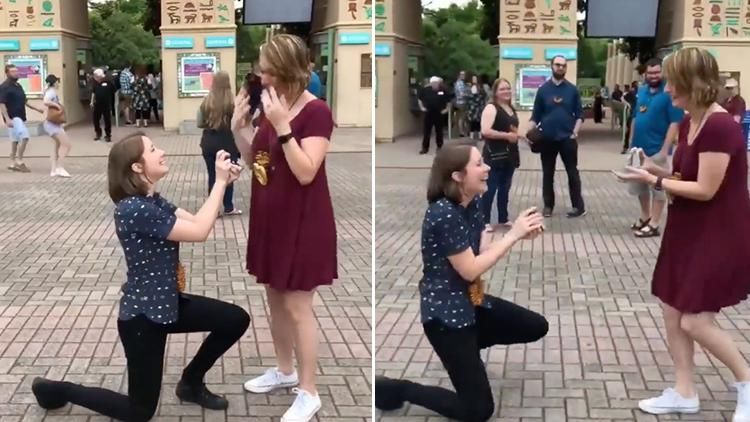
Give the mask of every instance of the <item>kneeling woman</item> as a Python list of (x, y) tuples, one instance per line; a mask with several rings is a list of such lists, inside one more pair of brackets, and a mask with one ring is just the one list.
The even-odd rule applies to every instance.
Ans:
[(545, 336), (548, 330), (548, 323), (543, 316), (507, 301), (484, 294), (481, 277), (520, 240), (536, 237), (543, 229), (543, 217), (534, 208), (524, 211), (504, 236), (494, 239), (494, 230), (490, 227), (485, 228), (479, 197), (486, 189), (489, 167), (484, 164), (478, 148), (466, 145), (456, 145), (444, 148), (437, 154), (432, 167), (427, 195), (429, 204), (422, 226), (423, 279), (420, 284), (421, 312), (425, 334), (447, 371), (456, 392), (433, 386), (425, 386), (409, 381), (377, 377), (375, 387), (376, 407), (383, 410), (393, 410), (402, 406), (405, 401), (427, 408), (449, 418), (461, 421), (487, 421), (494, 413), (494, 401), (484, 364), (480, 357), (480, 350), (495, 345), (534, 342)]
[(179, 260), (179, 242), (202, 242), (206, 240), (219, 213), (225, 188), (239, 176), (241, 168), (232, 164), (228, 153), (220, 150), (216, 159), (216, 182), (207, 201), (195, 215), (173, 205), (156, 193), (156, 183), (168, 173), (164, 151), (156, 148), (148, 137), (141, 133), (136, 133), (115, 144), (109, 153), (108, 172), (109, 194), (115, 205), (114, 218), (117, 235), (123, 248), (127, 267), (127, 281), (123, 286), (117, 326), (127, 361), (128, 379), (128, 395), (123, 395), (109, 390), (38, 378), (32, 383), (32, 390), (40, 406), (46, 409), (60, 408), (70, 402), (116, 419), (130, 422), (151, 420), (156, 410), (160, 394), (167, 336), (171, 333), (210, 332), (190, 364), (184, 370), (176, 388), (176, 394), (179, 400), (196, 403), (208, 409), (227, 409), (227, 400), (210, 392), (204, 384), (204, 375), (224, 353), (245, 333), (250, 321), (249, 315), (239, 306), (209, 298), (184, 294), (184, 272)]

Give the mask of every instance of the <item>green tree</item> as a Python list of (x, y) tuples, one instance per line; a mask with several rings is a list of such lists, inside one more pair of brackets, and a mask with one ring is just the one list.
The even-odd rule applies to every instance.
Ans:
[(497, 69), (497, 58), (495, 49), (485, 40), (480, 37), (480, 32), (485, 18), (478, 2), (475, 0), (462, 7), (453, 5), (447, 8), (435, 10), (424, 10), (423, 31), (425, 46), (425, 71), (427, 75), (438, 75), (451, 80), (461, 69), (473, 74), (483, 74), (494, 75)]
[(591, 39), (579, 38), (578, 43), (578, 77), (587, 78), (604, 78), (606, 71), (607, 47), (607, 40), (603, 39)]
[(253, 63), (257, 61), (259, 57), (259, 49), (265, 40), (266, 31), (264, 26), (260, 25), (249, 25), (245, 26), (238, 23), (236, 31), (237, 44), (237, 63)]
[(92, 38), (91, 42), (93, 59), (95, 64), (119, 68), (129, 64), (158, 64), (160, 59), (160, 50), (156, 43), (155, 36), (151, 31), (144, 29), (144, 23), (147, 9), (146, 0), (115, 0), (110, 2), (92, 4), (89, 16)]

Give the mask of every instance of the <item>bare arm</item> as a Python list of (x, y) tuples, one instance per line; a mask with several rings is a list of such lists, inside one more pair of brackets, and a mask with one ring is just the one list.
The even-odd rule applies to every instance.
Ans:
[(742, 119), (742, 116), (738, 115), (734, 115), (733, 118), (736, 121), (734, 122), (740, 123)]
[[(723, 182), (730, 160), (730, 155), (726, 153), (716, 152), (704, 152), (699, 154), (699, 165), (697, 181), (684, 181), (672, 179), (663, 179), (662, 184), (664, 190), (673, 195), (695, 200), (700, 201), (709, 201), (713, 198)], [(652, 184), (656, 184), (658, 176), (652, 175), (649, 181)]]
[(0, 103), (0, 112), (5, 120), (6, 123), (8, 123), (12, 124), (12, 120), (9, 115), (7, 109), (6, 105), (4, 103)]
[(427, 111), (423, 104), (422, 100), (420, 99), (418, 99), (418, 101), (419, 107), (422, 112), (426, 112)]
[[(659, 153), (665, 156), (668, 155), (669, 149), (671, 145), (673, 145), (679, 133), (679, 123), (670, 123), (667, 133), (665, 137), (663, 145)], [(631, 131), (631, 137), (632, 135), (632, 129)]]
[(32, 105), (28, 103), (28, 100), (25, 104), (26, 107), (33, 110), (39, 112), (37, 113), (42, 113), (45, 111)]
[[(324, 160), (329, 148), (329, 140), (322, 137), (311, 137), (303, 139), (299, 144), (295, 139), (291, 139), (282, 146), (286, 160), (289, 165), (290, 169), (302, 186), (309, 185), (313, 180)], [(290, 127), (288, 131), (282, 131), (278, 133), (291, 133)]]
[(234, 141), (240, 153), (248, 163), (252, 158), (252, 146), (257, 130), (252, 123), (252, 119), (255, 119), (259, 113), (259, 110), (256, 110), (256, 114), (251, 119), (249, 115), (250, 108), (248, 95), (243, 87), (235, 98), (235, 102), (231, 125)]
[(462, 278), (467, 281), (472, 281), (483, 274), (496, 264), (498, 260), (505, 256), (519, 239), (507, 234), (500, 239), (495, 241), (486, 247), (486, 250), (475, 256), (470, 247), (459, 253), (448, 257), (449, 262)]
[(503, 132), (492, 129), (492, 126), (497, 114), (496, 108), (492, 105), (487, 105), (484, 109), (481, 116), (481, 134), (485, 139), (492, 140), (505, 140), (514, 143), (518, 141), (518, 137), (513, 135), (509, 132)]

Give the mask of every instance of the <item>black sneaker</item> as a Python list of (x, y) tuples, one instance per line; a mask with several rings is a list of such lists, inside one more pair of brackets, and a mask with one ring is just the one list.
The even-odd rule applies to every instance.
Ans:
[(32, 383), (32, 391), (40, 407), (48, 410), (62, 408), (69, 402), (63, 398), (59, 387), (64, 385), (60, 382), (45, 379), (37, 376)]
[(203, 383), (198, 386), (191, 386), (181, 380), (177, 384), (175, 392), (178, 398), (182, 401), (195, 403), (204, 408), (215, 410), (224, 410), (228, 408), (228, 401), (223, 397), (217, 395), (209, 391)]
[(576, 218), (584, 216), (588, 213), (585, 209), (578, 209), (576, 208), (571, 211), (567, 213), (567, 217), (570, 218)]
[(97, 135), (92, 139), (95, 141), (100, 141), (102, 139), (101, 135)]
[(426, 150), (420, 150), (419, 154), (422, 155), (424, 155), (428, 153), (428, 151)]
[(550, 207), (544, 207), (543, 212), (543, 217), (547, 218), (552, 216), (553, 212), (553, 209)]
[(106, 138), (105, 136), (105, 142), (110, 143), (112, 142), (111, 136), (107, 136)]
[(389, 411), (395, 410), (401, 408), (404, 404), (403, 394), (407, 381), (391, 379), (383, 376), (377, 376), (375, 382), (375, 407), (380, 410)]

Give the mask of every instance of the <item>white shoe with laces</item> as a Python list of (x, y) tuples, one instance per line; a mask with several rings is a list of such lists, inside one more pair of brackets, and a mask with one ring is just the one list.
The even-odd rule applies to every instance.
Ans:
[(61, 177), (68, 178), (72, 176), (64, 169), (65, 168), (60, 167), (56, 169), (56, 174)]
[(693, 414), (700, 412), (700, 402), (697, 394), (691, 398), (686, 398), (682, 396), (673, 388), (666, 388), (660, 396), (639, 401), (639, 408), (644, 412), (656, 415), (661, 415), (675, 413)]
[(281, 388), (295, 387), (299, 383), (298, 376), (296, 371), (289, 375), (284, 374), (276, 368), (269, 368), (264, 374), (260, 376), (245, 382), (244, 386), (245, 390), (254, 393), (266, 393)]
[(738, 393), (737, 406), (732, 421), (733, 422), (750, 422), (750, 382), (739, 382), (735, 384)]
[(321, 408), (321, 401), (318, 394), (313, 395), (306, 391), (299, 388), (294, 388), (292, 391), (298, 395), (291, 407), (286, 411), (281, 420), (281, 422), (309, 422)]

